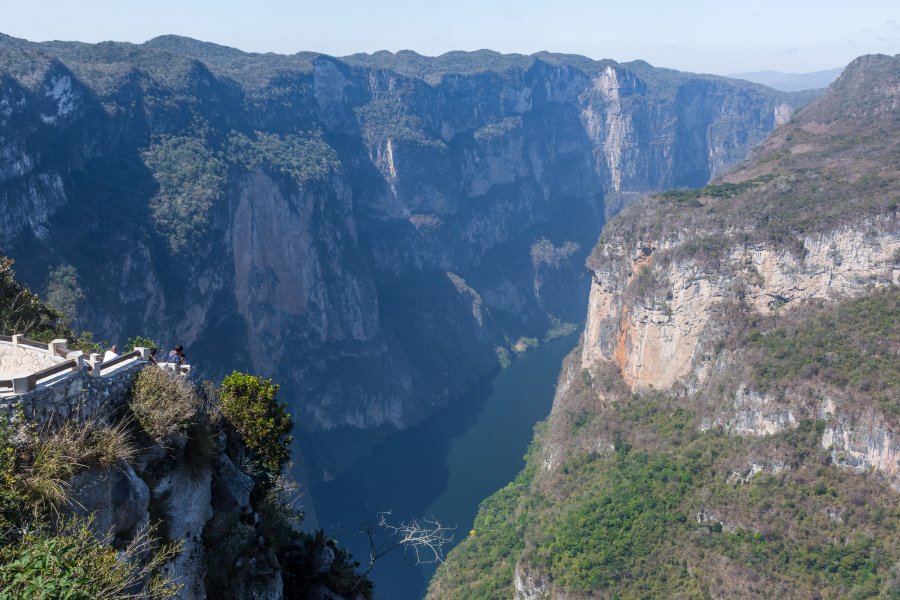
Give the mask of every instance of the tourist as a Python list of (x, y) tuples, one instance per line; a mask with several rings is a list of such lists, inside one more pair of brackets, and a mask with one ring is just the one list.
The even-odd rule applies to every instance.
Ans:
[(119, 357), (119, 352), (117, 344), (113, 344), (110, 349), (106, 351), (103, 358), (103, 362), (108, 362), (115, 359)]
[(158, 364), (157, 358), (156, 358), (158, 350), (157, 348), (151, 348), (149, 352), (149, 362), (152, 364)]
[(179, 368), (184, 361), (185, 357), (183, 353), (183, 347), (181, 344), (177, 344), (170, 352), (167, 359), (167, 363), (174, 364)]

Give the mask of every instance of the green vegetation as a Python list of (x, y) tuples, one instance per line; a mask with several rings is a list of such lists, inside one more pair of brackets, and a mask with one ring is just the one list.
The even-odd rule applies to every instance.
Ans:
[(117, 549), (106, 535), (93, 529), (91, 521), (64, 516), (62, 510), (68, 499), (68, 480), (79, 471), (88, 468), (113, 468), (122, 461), (131, 461), (136, 453), (126, 422), (110, 425), (97, 421), (79, 423), (67, 422), (60, 428), (31, 433), (24, 441), (13, 443), (10, 427), (4, 423), (0, 427), (0, 600), (72, 598), (78, 600), (124, 600), (137, 597), (162, 600), (175, 597), (180, 586), (161, 574), (161, 566), (179, 552), (176, 545), (159, 545), (151, 530), (145, 528), (136, 532), (125, 546)]
[(509, 368), (512, 364), (510, 357), (509, 352), (506, 347), (499, 346), (495, 346), (494, 350), (497, 356), (499, 366), (503, 369)]
[[(828, 466), (828, 455), (819, 445), (824, 422), (803, 421), (797, 429), (766, 439), (747, 442), (715, 430), (700, 433), (697, 416), (677, 399), (656, 392), (628, 397), (607, 407), (596, 406), (576, 417), (580, 429), (569, 441), (587, 432), (593, 440), (610, 440), (611, 451), (572, 453), (549, 472), (537, 468), (552, 431), (542, 427), (525, 469), (513, 483), (484, 502), (479, 510), (474, 535), (455, 548), (431, 585), (430, 598), (511, 598), (515, 564), (540, 577), (548, 576), (554, 587), (572, 594), (605, 593), (619, 598), (737, 596), (771, 597), (774, 590), (789, 589), (799, 596), (811, 592), (826, 597), (890, 597), (900, 591), (893, 568), (900, 551), (900, 499), (886, 485)], [(758, 448), (772, 450), (788, 468), (767, 471), (737, 485), (728, 474), (745, 468)]]
[(266, 472), (275, 475), (279, 475), (290, 459), (290, 447), (294, 437), (290, 433), (294, 425), (285, 403), (277, 401), (277, 397), (280, 387), (268, 380), (235, 371), (224, 379), (219, 390), (223, 414), (228, 421), (241, 435), (247, 447)]
[(725, 183), (713, 184), (697, 189), (672, 190), (661, 193), (659, 197), (665, 200), (696, 207), (701, 205), (700, 198), (729, 199), (753, 189), (772, 179), (771, 175), (738, 183)]
[(543, 341), (546, 342), (566, 337), (578, 331), (579, 325), (575, 323), (571, 323), (563, 321), (557, 317), (551, 316), (551, 328), (545, 333)]
[(158, 349), (159, 347), (157, 343), (152, 339), (141, 336), (136, 336), (132, 338), (129, 338), (126, 344), (126, 352), (132, 351), (138, 347), (142, 347), (150, 349)]
[(502, 54), (489, 50), (479, 50), (474, 52), (452, 51), (436, 57), (424, 56), (412, 51), (404, 50), (396, 53), (384, 51), (368, 54), (355, 54), (341, 59), (349, 64), (389, 70), (406, 75), (424, 79), (431, 83), (437, 83), (445, 76), (453, 74), (471, 75), (491, 71), (502, 71), (515, 68), (526, 69), (534, 62), (530, 56), (515, 54)]
[[(136, 469), (149, 486), (176, 461), (195, 474), (207, 473), (219, 464), (219, 439), (226, 439), (225, 451), (235, 465), (257, 475), (253, 460), (262, 466), (264, 478), (257, 481), (249, 497), (254, 513), (216, 513), (204, 532), (209, 596), (223, 599), (241, 597), (242, 582), (275, 554), (283, 574), (286, 598), (306, 598), (324, 586), (345, 597), (372, 598), (372, 583), (356, 571), (360, 564), (321, 532), (312, 535), (299, 529), (304, 513), (296, 508), (297, 496), (282, 473), (289, 458), (292, 423), (283, 403), (277, 401), (278, 386), (267, 380), (237, 373), (226, 378), (219, 391), (210, 383), (195, 389), (187, 380), (151, 365), (136, 374), (127, 408), (76, 421), (49, 422), (38, 430), (21, 412), (10, 424), (0, 417), (0, 600), (38, 599), (107, 600), (165, 600), (177, 596), (179, 585), (163, 574), (163, 567), (181, 551), (178, 543), (162, 544), (148, 527), (139, 526), (122, 535), (98, 530), (91, 517), (85, 520), (71, 516), (71, 481), (86, 469), (113, 469), (135, 461), (138, 443), (152, 446), (150, 463)], [(10, 260), (0, 257), (0, 292), (15, 302), (0, 314), (14, 330), (46, 337), (73, 336), (56, 313), (13, 279)], [(166, 531), (165, 519), (171, 510), (168, 494), (151, 492), (148, 508), (152, 521)], [(335, 554), (329, 569), (317, 570), (325, 545)], [(138, 336), (127, 341), (129, 346), (155, 347), (154, 341)], [(90, 333), (80, 335), (77, 343), (88, 350), (96, 346)]]
[(513, 596), (512, 583), (517, 559), (525, 547), (525, 534), (531, 518), (521, 504), (528, 501), (527, 496), (538, 469), (540, 439), (546, 428), (546, 423), (540, 423), (535, 427), (536, 436), (525, 456), (526, 466), (514, 481), (482, 502), (469, 537), (452, 551), (448, 560), (440, 568), (429, 589), (429, 597), (452, 599), (485, 598), (509, 598)]
[(476, 130), (473, 135), (474, 139), (481, 141), (492, 141), (498, 139), (502, 139), (514, 131), (521, 130), (523, 122), (521, 116), (512, 116), (495, 123), (491, 123)]
[(71, 337), (72, 333), (67, 327), (65, 316), (42, 302), (39, 297), (15, 280), (12, 269), (13, 261), (5, 256), (0, 255), (0, 333), (20, 333), (29, 337), (43, 340), (58, 337)]
[(804, 256), (803, 241), (807, 236), (854, 224), (871, 230), (873, 218), (883, 220), (879, 228), (890, 229), (897, 214), (900, 191), (900, 138), (895, 134), (900, 122), (892, 107), (893, 98), (883, 92), (897, 85), (897, 59), (889, 57), (864, 57), (851, 66), (832, 88), (798, 114), (755, 151), (754, 156), (724, 178), (700, 189), (668, 191), (628, 208), (607, 224), (591, 261), (596, 261), (606, 241), (617, 239), (673, 240), (678, 245), (684, 240), (693, 241), (696, 235), (683, 236), (684, 232), (697, 232), (712, 238), (723, 237), (728, 243), (706, 248), (713, 260), (730, 248), (765, 242), (786, 248), (797, 256)]
[(537, 348), (539, 344), (538, 339), (531, 337), (526, 337), (522, 336), (513, 345), (513, 351), (517, 353), (523, 353), (531, 349)]
[(152, 205), (152, 216), (157, 228), (166, 238), (173, 253), (178, 254), (191, 248), (208, 227), (212, 206), (221, 199), (227, 180), (227, 166), (223, 156), (209, 148), (202, 139), (186, 136), (159, 136), (144, 154), (144, 161), (153, 172), (159, 186), (158, 192)]
[[(892, 598), (900, 594), (900, 578), (895, 566), (900, 555), (900, 499), (887, 483), (831, 465), (831, 451), (820, 446), (827, 421), (802, 420), (792, 429), (767, 437), (737, 438), (715, 427), (701, 431), (705, 405), (699, 397), (658, 391), (630, 394), (615, 367), (572, 371), (561, 407), (537, 437), (525, 470), (514, 483), (485, 501), (479, 509), (475, 534), (454, 549), (431, 585), (432, 598), (511, 597), (515, 565), (571, 595), (604, 593), (618, 598), (679, 597), (771, 597), (784, 589), (799, 597)], [(730, 324), (756, 388), (785, 390), (797, 385), (830, 386), (848, 396), (848, 409), (873, 405), (889, 419), (897, 419), (900, 289), (892, 285), (838, 304), (795, 307), (789, 315), (749, 319), (746, 325)], [(578, 368), (569, 357), (563, 372)], [(723, 400), (709, 398), (718, 408)]]
[(871, 295), (815, 311), (808, 319), (790, 319), (787, 324), (763, 333), (755, 329), (749, 332), (750, 346), (758, 351), (754, 366), (754, 384), (763, 389), (782, 388), (795, 379), (815, 379), (840, 388), (849, 388), (858, 394), (874, 399), (888, 417), (895, 420), (900, 417), (900, 339), (900, 288), (893, 286), (874, 291)]
[[(229, 443), (227, 450), (235, 464), (241, 465), (257, 481), (250, 498), (260, 519), (258, 529), (242, 515), (223, 515), (208, 522), (203, 532), (204, 546), (217, 550), (206, 554), (206, 589), (211, 598), (238, 598), (241, 579), (246, 568), (260, 559), (258, 537), (263, 534), (269, 548), (275, 553), (282, 569), (285, 598), (306, 598), (318, 592), (321, 585), (345, 597), (372, 598), (373, 584), (357, 572), (359, 564), (321, 530), (311, 534), (300, 529), (304, 514), (299, 508), (296, 486), (284, 474), (290, 455), (292, 421), (284, 404), (277, 401), (279, 386), (260, 377), (234, 372), (223, 380), (221, 385), (209, 394), (211, 402), (217, 405), (222, 418), (218, 423), (232, 440), (236, 434), (240, 439), (240, 444)], [(335, 556), (330, 568), (320, 572), (317, 565), (326, 545)]]
[(158, 573), (165, 562), (177, 554), (178, 546), (164, 546), (146, 556), (151, 547), (147, 533), (139, 534), (124, 550), (118, 551), (110, 545), (110, 540), (98, 539), (90, 527), (90, 521), (70, 520), (54, 531), (39, 529), (26, 533), (21, 539), (0, 549), (0, 600), (32, 599), (37, 600), (127, 600), (139, 597), (149, 600), (166, 600), (176, 596), (181, 587), (174, 582)]
[(364, 125), (367, 137), (373, 141), (381, 141), (389, 139), (399, 142), (410, 142), (440, 150), (444, 150), (448, 147), (442, 140), (432, 138), (423, 130), (420, 117), (407, 113), (403, 103), (399, 97), (378, 97), (365, 105), (355, 109), (357, 116)]
[(68, 480), (79, 471), (90, 467), (110, 468), (122, 461), (130, 463), (138, 452), (132, 441), (127, 421), (112, 425), (91, 421), (80, 423), (66, 422), (62, 427), (32, 434), (28, 442), (18, 447), (16, 484), (32, 505), (48, 509), (55, 509), (62, 506), (68, 499)]
[(28, 510), (25, 497), (18, 483), (19, 477), (17, 470), (17, 451), (11, 440), (12, 434), (9, 426), (4, 422), (0, 421), (0, 547), (16, 537), (20, 526), (25, 522)]
[(82, 331), (75, 337), (70, 337), (67, 345), (70, 349), (83, 351), (87, 355), (94, 353), (103, 353), (105, 349), (110, 347), (109, 343), (105, 341), (98, 341), (94, 339), (94, 334), (89, 331)]
[(538, 549), (531, 559), (548, 566), (551, 575), (563, 588), (584, 591), (611, 587), (624, 578), (637, 578), (652, 574), (643, 570), (645, 561), (667, 537), (670, 528), (687, 521), (679, 506), (693, 481), (691, 469), (665, 456), (626, 452), (627, 445), (623, 444), (613, 461), (588, 457), (581, 463), (565, 465), (570, 475), (590, 480), (593, 484), (582, 490), (542, 526), (536, 540)]
[(324, 177), (338, 168), (339, 164), (336, 152), (324, 139), (321, 131), (297, 132), (279, 135), (256, 131), (250, 137), (233, 131), (228, 140), (229, 147), (228, 151), (230, 160), (247, 168), (264, 168), (273, 173), (278, 173), (291, 178), (299, 185)]

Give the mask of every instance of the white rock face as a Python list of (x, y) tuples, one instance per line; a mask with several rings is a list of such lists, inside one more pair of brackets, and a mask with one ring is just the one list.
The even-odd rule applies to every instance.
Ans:
[(895, 490), (900, 491), (900, 436), (896, 431), (896, 424), (892, 427), (879, 416), (869, 414), (855, 421), (844, 420), (836, 426), (826, 428), (820, 443), (824, 449), (830, 450), (833, 464), (863, 473), (876, 472), (887, 479)]
[(153, 490), (154, 497), (165, 499), (165, 518), (170, 538), (181, 540), (182, 546), (180, 554), (167, 565), (168, 572), (179, 578), (179, 583), (183, 586), (178, 596), (179, 600), (206, 600), (204, 584), (205, 571), (203, 555), (202, 532), (207, 521), (212, 517), (211, 494), (212, 473), (210, 469), (205, 469), (198, 473), (193, 473), (185, 466), (179, 466), (164, 476)]
[[(672, 263), (656, 277), (669, 283), (665, 288), (671, 297), (636, 303), (626, 301), (626, 290), (631, 279), (621, 272), (597, 271), (592, 282), (582, 361), (585, 368), (598, 361), (613, 361), (618, 364), (626, 381), (638, 388), (666, 388), (695, 374), (702, 382), (706, 372), (697, 355), (700, 339), (716, 308), (732, 286), (739, 283), (746, 287), (746, 302), (765, 315), (780, 306), (816, 298), (830, 300), (859, 294), (869, 286), (900, 282), (900, 266), (893, 262), (893, 257), (900, 249), (900, 232), (888, 226), (862, 223), (855, 227), (849, 227), (803, 239), (806, 256), (799, 258), (787, 250), (769, 244), (736, 248), (722, 264), (705, 265), (690, 258)], [(634, 273), (652, 265), (652, 253), (644, 254), (639, 248), (661, 251), (667, 246), (633, 245), (609, 248), (607, 253), (628, 264)]]
[(533, 573), (520, 563), (516, 565), (514, 580), (515, 588), (515, 600), (542, 600), (551, 598), (550, 580), (547, 576)]
[(53, 99), (56, 103), (56, 113), (51, 115), (40, 114), (42, 121), (46, 124), (50, 124), (55, 123), (58, 118), (65, 116), (74, 111), (77, 100), (77, 92), (73, 89), (72, 80), (69, 75), (63, 75), (52, 78), (45, 90), (45, 96)]
[(611, 178), (612, 190), (618, 192), (622, 190), (623, 170), (629, 167), (624, 164), (626, 156), (626, 147), (634, 144), (632, 114), (623, 109), (620, 94), (620, 85), (618, 73), (612, 66), (607, 66), (594, 80), (593, 89), (606, 99), (606, 111), (600, 112), (592, 105), (586, 106), (582, 112), (582, 118), (589, 136), (592, 140), (599, 139), (602, 143), (595, 151), (596, 156), (605, 158), (607, 167)]

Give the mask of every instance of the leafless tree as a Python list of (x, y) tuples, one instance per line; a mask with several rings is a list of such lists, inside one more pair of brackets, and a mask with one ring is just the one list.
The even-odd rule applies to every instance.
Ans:
[[(457, 528), (444, 526), (435, 519), (415, 519), (397, 524), (390, 522), (392, 511), (379, 512), (377, 523), (366, 526), (360, 533), (367, 535), (369, 543), (369, 564), (362, 577), (367, 576), (381, 557), (398, 548), (414, 553), (417, 565), (443, 561), (445, 548), (453, 539), (453, 531)], [(383, 532), (387, 533), (386, 539), (378, 533)]]

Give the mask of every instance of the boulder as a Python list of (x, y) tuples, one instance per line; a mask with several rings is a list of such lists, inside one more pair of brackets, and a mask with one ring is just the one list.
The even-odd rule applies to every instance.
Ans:
[(92, 527), (100, 536), (109, 533), (118, 535), (129, 531), (146, 518), (150, 495), (148, 487), (129, 465), (124, 464), (116, 467), (104, 469), (96, 468), (87, 470), (76, 475), (70, 482), (70, 513), (85, 517), (94, 514)]
[(212, 506), (216, 513), (239, 513), (249, 511), (250, 494), (254, 486), (253, 480), (234, 465), (232, 461), (223, 453), (216, 456), (212, 495)]

